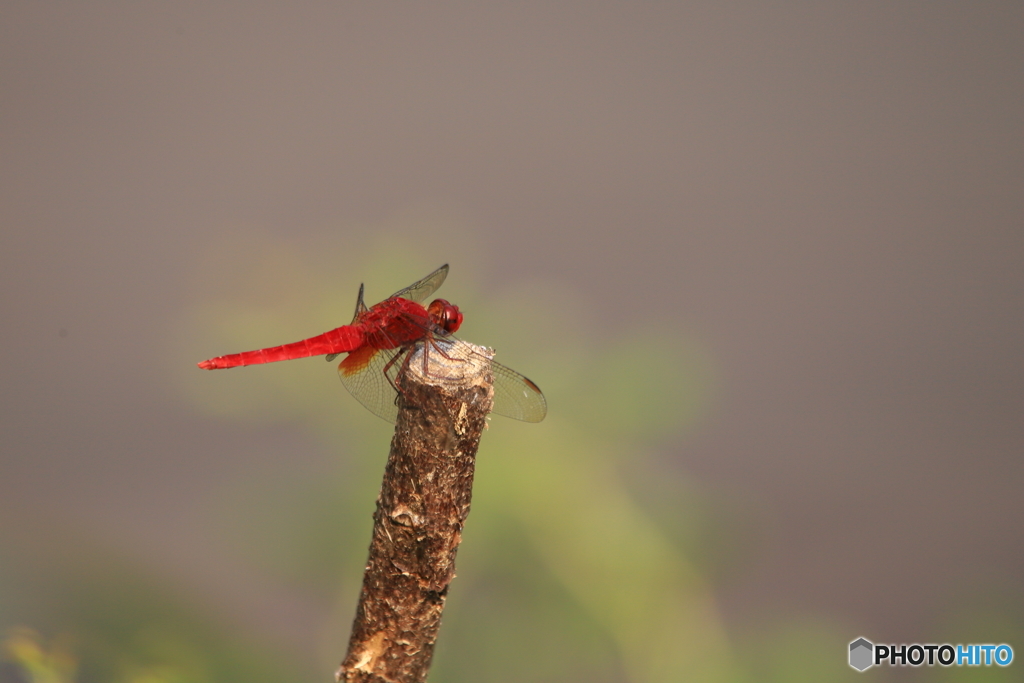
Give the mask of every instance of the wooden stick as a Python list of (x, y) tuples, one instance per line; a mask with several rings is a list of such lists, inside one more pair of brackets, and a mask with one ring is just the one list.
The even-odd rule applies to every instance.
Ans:
[(476, 451), (494, 398), (487, 350), (476, 346), (478, 354), (465, 358), (449, 358), (428, 343), (428, 363), (424, 362), (422, 346), (412, 354), (399, 380), (400, 396), (397, 423), (374, 518), (374, 529), (361, 594), (346, 657), (335, 675), (338, 681), (366, 683), (418, 683), (426, 680), (449, 585), (455, 575), (455, 557), (470, 506)]

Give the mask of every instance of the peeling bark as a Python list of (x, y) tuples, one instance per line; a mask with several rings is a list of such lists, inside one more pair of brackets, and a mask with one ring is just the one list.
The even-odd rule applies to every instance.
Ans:
[(416, 683), (426, 680), (449, 586), (455, 575), (455, 557), (470, 506), (476, 451), (494, 398), (487, 350), (477, 347), (478, 354), (470, 358), (449, 358), (428, 344), (427, 363), (421, 348), (413, 353), (399, 379), (400, 393), (397, 424), (374, 518), (374, 528), (364, 580), (347, 654), (335, 676), (338, 681), (366, 683)]

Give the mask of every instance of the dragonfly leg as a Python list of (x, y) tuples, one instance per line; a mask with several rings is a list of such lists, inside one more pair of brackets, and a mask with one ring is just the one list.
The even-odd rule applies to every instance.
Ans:
[(401, 357), (402, 361), (400, 368), (395, 374), (396, 379), (406, 371), (410, 362), (411, 355), (409, 352), (412, 347), (406, 347), (396, 354), (386, 363), (382, 369), (383, 374), (396, 393), (394, 401), (397, 406), (399, 395), (403, 393), (399, 385), (391, 376), (390, 370)]

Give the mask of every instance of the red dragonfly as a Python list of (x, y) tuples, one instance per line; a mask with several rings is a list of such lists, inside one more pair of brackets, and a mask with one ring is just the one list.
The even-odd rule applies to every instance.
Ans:
[[(284, 345), (212, 358), (198, 364), (199, 368), (211, 370), (266, 363), (325, 354), (329, 363), (342, 353), (348, 354), (338, 367), (342, 382), (354, 397), (373, 413), (390, 422), (395, 422), (397, 415), (396, 381), (399, 373), (418, 348), (427, 351), (432, 348), (448, 358), (466, 358), (480, 354), (476, 348), (451, 336), (462, 324), (463, 315), (456, 306), (443, 299), (435, 299), (426, 308), (421, 303), (441, 286), (449, 272), (447, 263), (429, 275), (369, 308), (365, 306), (361, 284), (352, 322), (314, 337)], [(538, 386), (526, 377), (491, 360), (494, 383), (494, 413), (529, 422), (540, 422), (546, 415), (546, 400)]]

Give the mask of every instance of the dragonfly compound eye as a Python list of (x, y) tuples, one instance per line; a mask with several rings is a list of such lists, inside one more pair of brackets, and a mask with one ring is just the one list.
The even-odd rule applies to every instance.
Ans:
[(463, 315), (456, 306), (443, 299), (437, 299), (431, 303), (428, 309), (428, 313), (432, 321), (447, 333), (453, 333), (459, 329), (463, 320)]

